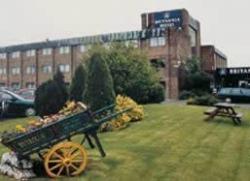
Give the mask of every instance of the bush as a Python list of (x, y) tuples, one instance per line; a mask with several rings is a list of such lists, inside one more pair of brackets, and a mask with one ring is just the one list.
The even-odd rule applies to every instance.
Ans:
[(83, 93), (86, 86), (86, 77), (87, 75), (85, 67), (83, 65), (79, 65), (76, 69), (72, 81), (70, 88), (70, 99), (76, 101), (82, 101), (83, 99)]
[(191, 91), (187, 91), (185, 90), (181, 92), (179, 96), (179, 99), (182, 100), (186, 100), (195, 96), (195, 94)]
[(97, 110), (106, 106), (114, 103), (115, 101), (115, 95), (113, 85), (113, 80), (111, 76), (110, 71), (107, 65), (105, 60), (100, 53), (94, 53), (90, 58), (88, 66), (87, 86), (86, 90), (84, 94), (84, 98), (91, 109), (93, 111)]
[(129, 122), (133, 122), (140, 121), (143, 119), (144, 115), (144, 111), (143, 107), (139, 105), (132, 99), (128, 97), (119, 95), (116, 98), (116, 105), (115, 110), (118, 112), (127, 109), (132, 108), (130, 111), (126, 112), (120, 116), (116, 119), (106, 123), (102, 125), (101, 130), (104, 131), (110, 131), (119, 129), (124, 128), (128, 126)]
[(61, 91), (59, 87), (55, 81), (51, 80), (45, 82), (39, 86), (35, 93), (35, 107), (36, 111), (39, 116), (43, 116), (57, 113), (63, 106), (62, 102), (59, 100), (61, 100), (63, 96)]
[(54, 75), (53, 80), (49, 80), (45, 82), (39, 86), (35, 93), (35, 109), (39, 116), (43, 116), (57, 113), (64, 105), (65, 103), (68, 99), (68, 94), (66, 86), (64, 81), (64, 77), (62, 73), (60, 71), (56, 71), (58, 72)]
[(185, 65), (181, 66), (182, 77), (180, 79), (180, 90), (184, 91), (190, 91), (194, 93), (194, 94), (201, 95), (205, 93), (207, 93), (206, 94), (210, 92), (210, 87), (211, 77), (206, 73), (201, 70), (199, 60), (195, 59), (188, 59)]
[(207, 94), (208, 95), (199, 96), (201, 97), (195, 96), (194, 98), (190, 98), (187, 102), (187, 104), (192, 105), (201, 105), (208, 106), (212, 106), (217, 103), (218, 103), (218, 101), (214, 96)]
[(163, 101), (164, 101), (165, 97), (165, 92), (164, 88), (161, 84), (157, 83), (158, 84), (155, 84), (150, 88), (149, 93), (148, 103), (159, 103)]

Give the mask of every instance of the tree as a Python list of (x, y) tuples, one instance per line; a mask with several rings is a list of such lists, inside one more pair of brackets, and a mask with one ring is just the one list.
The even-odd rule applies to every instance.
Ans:
[(92, 111), (94, 111), (103, 107), (114, 103), (115, 101), (115, 96), (113, 84), (113, 80), (108, 67), (105, 60), (101, 54), (97, 52), (95, 52), (90, 58), (88, 65), (87, 86), (86, 90), (84, 94), (84, 99), (86, 100)]
[(58, 69), (56, 73), (53, 78), (53, 81), (55, 81), (60, 89), (62, 94), (62, 96), (60, 102), (64, 103), (62, 104), (65, 105), (63, 104), (68, 100), (69, 94), (68, 96), (68, 91), (64, 80), (64, 76), (62, 72)]
[(76, 68), (74, 76), (72, 80), (72, 82), (70, 88), (70, 99), (73, 100), (78, 101), (82, 101), (83, 99), (83, 93), (85, 89), (86, 85), (86, 77), (87, 75), (85, 66), (84, 66), (81, 64)]
[(39, 86), (35, 93), (35, 108), (39, 116), (43, 116), (53, 114), (58, 112), (61, 108), (62, 107), (60, 103), (58, 105), (58, 101), (61, 100), (62, 96), (63, 96), (61, 91), (58, 85), (55, 81), (51, 80), (48, 80)]
[(156, 69), (151, 65), (149, 60), (146, 55), (147, 53), (135, 47), (131, 44), (128, 46), (123, 43), (116, 42), (110, 44), (109, 48), (99, 45), (92, 46), (87, 55), (84, 59), (87, 64), (91, 63), (90, 62), (90, 58), (97, 51), (106, 61), (110, 70), (111, 75), (113, 79), (115, 93), (128, 96), (135, 100), (136, 102), (141, 103), (162, 102), (164, 99), (164, 90), (160, 84), (160, 78), (158, 73)]
[(110, 68), (111, 72), (114, 82), (114, 87), (116, 94), (126, 95), (130, 97), (136, 101), (140, 103), (161, 102), (164, 100), (164, 90), (160, 84), (160, 78), (155, 68), (151, 65), (149, 60), (146, 55), (146, 52), (132, 46), (127, 46), (121, 43), (113, 43), (109, 49), (106, 54), (106, 60)]
[(68, 94), (66, 86), (64, 81), (64, 77), (62, 73), (60, 71), (56, 71), (58, 72), (54, 75), (53, 80), (49, 80), (45, 82), (39, 86), (35, 93), (35, 108), (38, 114), (38, 115), (43, 116), (57, 113), (64, 105), (65, 103), (68, 99)]
[(183, 91), (190, 91), (194, 93), (200, 95), (198, 94), (208, 93), (210, 90), (210, 85), (211, 79), (208, 74), (202, 71), (199, 64), (199, 60), (194, 58), (188, 60), (187, 61), (184, 67), (183, 65), (182, 71), (184, 72), (183, 75), (184, 78), (183, 78), (180, 89)]

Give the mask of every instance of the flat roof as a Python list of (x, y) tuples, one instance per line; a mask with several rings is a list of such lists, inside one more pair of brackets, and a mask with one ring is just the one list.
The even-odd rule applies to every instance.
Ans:
[(215, 53), (222, 57), (222, 58), (227, 59), (227, 56), (221, 51), (213, 45), (202, 45), (201, 48), (210, 48), (214, 49)]

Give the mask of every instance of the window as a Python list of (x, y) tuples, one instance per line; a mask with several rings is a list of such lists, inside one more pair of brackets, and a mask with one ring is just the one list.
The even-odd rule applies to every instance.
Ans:
[(35, 56), (36, 51), (34, 50), (29, 50), (27, 51), (26, 52), (26, 56), (29, 57)]
[(166, 44), (166, 40), (165, 37), (159, 37), (158, 40), (158, 45), (160, 46), (164, 46)]
[(16, 75), (20, 74), (20, 67), (13, 67), (11, 70), (12, 75)]
[(196, 34), (197, 34), (195, 30), (193, 28), (189, 27), (189, 34), (191, 43), (191, 47), (197, 46), (196, 45)]
[(7, 54), (5, 53), (0, 53), (0, 59), (6, 59), (7, 58)]
[(51, 55), (52, 53), (52, 48), (45, 48), (42, 50), (42, 54), (45, 55)]
[(32, 66), (28, 66), (26, 69), (26, 73), (29, 74), (34, 74), (36, 71), (36, 69), (34, 65), (30, 65)]
[(70, 47), (68, 46), (63, 46), (65, 47), (60, 47), (59, 52), (61, 54), (68, 54), (70, 51)]
[(16, 83), (13, 83), (12, 82), (11, 87), (15, 89), (19, 89), (20, 87), (20, 83), (14, 82)]
[(138, 48), (139, 46), (139, 41), (137, 40), (127, 40), (129, 41), (125, 41), (125, 45), (128, 47), (129, 46), (133, 46), (134, 48)]
[(0, 75), (6, 75), (6, 68), (0, 68)]
[(52, 71), (52, 66), (50, 65), (46, 65), (42, 66), (42, 72), (45, 73), (51, 73)]
[(7, 85), (5, 83), (1, 82), (0, 83), (0, 87), (5, 87)]
[[(26, 88), (32, 89), (37, 87), (36, 86), (34, 82), (27, 82), (26, 84)], [(30, 94), (29, 92), (28, 94)], [(27, 94), (27, 96), (28, 96), (28, 95)]]
[(59, 70), (63, 73), (71, 72), (70, 71), (70, 65), (68, 64), (63, 64), (59, 65)]
[(166, 40), (165, 37), (159, 37), (155, 38), (150, 38), (150, 47), (155, 47), (164, 46), (166, 44)]
[(163, 58), (159, 58), (161, 59), (151, 59), (150, 61), (151, 65), (157, 69), (164, 68), (165, 66), (165, 62), (167, 61)]
[(11, 54), (12, 59), (13, 58), (19, 58), (20, 56), (20, 52), (18, 51), (14, 52)]
[(66, 64), (68, 65), (65, 65), (65, 72), (70, 72), (70, 65)]
[(78, 48), (80, 48), (80, 52), (85, 52), (86, 50), (86, 46), (84, 45), (82, 45)]

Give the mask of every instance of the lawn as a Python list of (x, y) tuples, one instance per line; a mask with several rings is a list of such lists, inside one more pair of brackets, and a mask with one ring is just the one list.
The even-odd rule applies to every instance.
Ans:
[[(71, 179), (66, 178), (61, 180), (70, 180), (75, 181), (86, 180), (129, 181), (143, 180), (147, 181), (170, 180), (200, 181), (206, 180), (210, 181), (225, 180), (249, 180), (250, 176), (250, 111), (246, 109), (239, 110), (244, 113), (242, 126), (234, 126), (231, 120), (223, 119), (219, 119), (209, 122), (204, 122), (203, 112), (206, 108), (202, 107), (179, 105), (172, 104), (170, 105), (149, 105), (145, 107), (146, 115), (145, 119), (141, 122), (135, 123), (126, 129), (119, 131), (108, 133), (100, 134), (100, 138), (107, 153), (107, 157), (101, 158), (98, 151), (89, 149), (86, 145), (89, 155), (89, 163), (86, 171), (79, 177), (75, 177)], [(16, 120), (6, 121), (1, 123), (0, 131), (12, 128), (17, 124), (24, 120)], [(0, 151), (2, 153), (7, 150), (1, 146)], [(8, 180), (8, 177), (0, 177), (0, 180)], [(38, 181), (47, 180), (46, 178), (39, 178)]]

